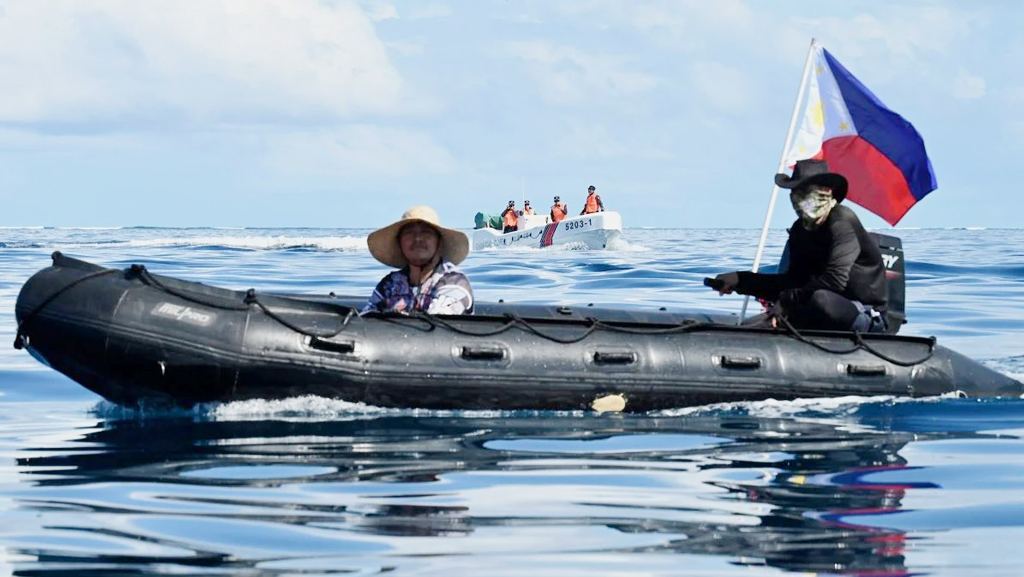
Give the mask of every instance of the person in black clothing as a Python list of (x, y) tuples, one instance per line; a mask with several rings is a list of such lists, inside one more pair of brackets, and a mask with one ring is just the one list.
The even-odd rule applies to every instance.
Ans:
[(741, 271), (719, 274), (717, 290), (722, 294), (736, 292), (780, 303), (789, 321), (797, 328), (868, 332), (884, 332), (887, 290), (884, 266), (879, 248), (852, 210), (840, 204), (847, 195), (848, 182), (842, 175), (830, 172), (824, 160), (805, 160), (796, 162), (792, 177), (779, 173), (774, 180), (779, 187), (791, 189), (790, 200), (799, 217), (789, 231), (789, 268), (778, 274), (766, 274)]

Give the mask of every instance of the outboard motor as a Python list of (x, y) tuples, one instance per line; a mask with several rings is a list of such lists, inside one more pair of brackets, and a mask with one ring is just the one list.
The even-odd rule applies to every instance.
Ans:
[(878, 244), (886, 270), (886, 276), (888, 296), (887, 321), (889, 333), (895, 334), (903, 324), (907, 322), (905, 311), (905, 262), (901, 239), (894, 236), (871, 232), (870, 235), (875, 238)]

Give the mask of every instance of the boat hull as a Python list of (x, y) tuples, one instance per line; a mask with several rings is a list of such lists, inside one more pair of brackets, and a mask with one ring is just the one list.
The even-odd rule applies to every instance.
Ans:
[[(601, 398), (621, 399), (621, 410), (641, 411), (736, 401), (860, 395), (924, 396), (960, 392), (968, 396), (1021, 396), (1024, 385), (926, 339), (891, 335), (864, 336), (865, 347), (843, 354), (824, 353), (815, 346), (837, 351), (855, 348), (851, 334), (810, 332), (801, 339), (780, 331), (734, 327), (724, 318), (698, 314), (480, 303), (476, 316), (426, 317), (351, 314), (357, 299), (259, 294), (227, 290), (151, 274), (140, 266), (120, 272), (55, 254), (54, 265), (37, 273), (24, 285), (15, 308), (25, 345), (34, 356), (110, 401), (133, 406), (157, 402), (189, 406), (197, 403), (316, 395), (379, 406), (441, 409), (588, 410)], [(899, 361), (921, 361), (902, 366), (875, 354)]]
[(474, 250), (491, 247), (522, 247), (543, 248), (551, 246), (568, 246), (572, 248), (595, 250), (604, 249), (621, 237), (622, 224), (620, 214), (613, 211), (596, 213), (567, 218), (557, 223), (549, 223), (518, 231), (507, 233), (488, 228), (474, 230), (472, 234)]

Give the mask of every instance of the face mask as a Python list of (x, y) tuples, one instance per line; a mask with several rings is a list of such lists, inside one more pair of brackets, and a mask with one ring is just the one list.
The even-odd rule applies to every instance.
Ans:
[(837, 203), (830, 191), (812, 190), (805, 192), (794, 192), (791, 196), (791, 202), (805, 229), (812, 230), (818, 226), (824, 217), (828, 215), (831, 210)]

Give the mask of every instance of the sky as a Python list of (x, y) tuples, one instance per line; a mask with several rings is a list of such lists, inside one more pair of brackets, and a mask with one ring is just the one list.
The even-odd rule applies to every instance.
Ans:
[[(923, 137), (940, 187), (912, 208), (898, 227), (1020, 227), (1024, 200), (1013, 172), (1024, 149), (1024, 2), (908, 1), (481, 0), (456, 2), (356, 0), (0, 0), (0, 226), (379, 227), (396, 220), (409, 205), (431, 204), (446, 225), (470, 229), (476, 212), (499, 213), (510, 199), (528, 198), (544, 211), (558, 194), (576, 211), (593, 183), (608, 209), (621, 212), (625, 227), (761, 227), (811, 39), (815, 38), (888, 106), (911, 122)], [(783, 196), (771, 226), (785, 228), (795, 217)], [(880, 218), (854, 207), (868, 228), (888, 228)]]

